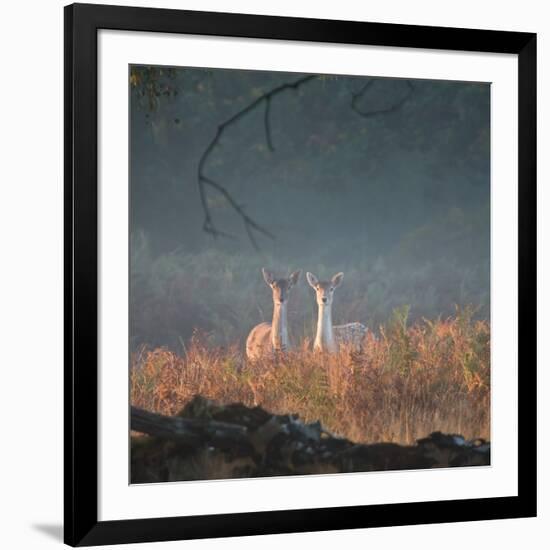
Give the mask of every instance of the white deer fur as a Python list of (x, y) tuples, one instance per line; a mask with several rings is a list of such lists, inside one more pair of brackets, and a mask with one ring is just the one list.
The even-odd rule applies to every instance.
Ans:
[(274, 352), (283, 352), (289, 349), (289, 343), (287, 319), (287, 308), (289, 293), (292, 287), (297, 284), (301, 271), (295, 271), (287, 278), (279, 279), (275, 279), (273, 275), (263, 267), (262, 271), (265, 282), (271, 287), (273, 300), (273, 317), (271, 323), (264, 322), (254, 327), (249, 334), (246, 343), (246, 354), (249, 359), (255, 360)]
[(309, 284), (315, 290), (318, 307), (318, 318), (316, 334), (314, 342), (314, 349), (320, 351), (325, 351), (331, 353), (338, 351), (340, 344), (347, 344), (356, 348), (360, 348), (367, 329), (363, 324), (356, 322), (343, 325), (333, 326), (332, 321), (332, 307), (334, 290), (339, 287), (345, 275), (341, 272), (333, 276), (330, 281), (319, 281), (314, 274), (307, 272), (306, 276)]

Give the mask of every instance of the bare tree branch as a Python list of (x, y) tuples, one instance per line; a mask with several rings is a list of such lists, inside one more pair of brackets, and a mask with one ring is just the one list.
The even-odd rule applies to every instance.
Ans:
[(234, 237), (220, 230), (214, 223), (211, 210), (208, 203), (207, 192), (206, 188), (209, 187), (222, 194), (228, 203), (241, 218), (248, 236), (253, 246), (258, 250), (259, 246), (255, 237), (254, 232), (260, 233), (274, 240), (274, 235), (251, 218), (238, 203), (224, 186), (214, 181), (205, 174), (205, 170), (207, 161), (220, 141), (226, 129), (260, 106), (263, 102), (265, 103), (264, 118), (264, 125), (267, 145), (270, 151), (274, 151), (271, 132), (270, 115), (271, 101), (273, 97), (289, 89), (297, 90), (299, 87), (316, 78), (315, 74), (300, 78), (292, 83), (284, 83), (261, 95), (250, 104), (219, 125), (216, 133), (199, 160), (198, 169), (198, 180), (199, 192), (204, 215), (203, 230), (215, 237), (221, 236), (228, 237)]
[(408, 80), (404, 81), (407, 85), (407, 92), (399, 101), (389, 106), (384, 108), (366, 111), (361, 110), (358, 106), (358, 102), (362, 100), (365, 94), (379, 79), (373, 78), (364, 85), (359, 92), (352, 94), (351, 108), (358, 114), (364, 118), (368, 118), (383, 114), (387, 114), (399, 110), (411, 97), (414, 91), (414, 87), (411, 81)]
[[(276, 238), (270, 231), (257, 222), (246, 213), (243, 206), (238, 203), (230, 192), (221, 184), (213, 180), (205, 174), (207, 161), (220, 141), (228, 127), (234, 124), (264, 103), (264, 128), (267, 146), (270, 151), (274, 151), (271, 127), (271, 100), (277, 95), (287, 90), (292, 89), (296, 90), (303, 85), (315, 79), (317, 75), (309, 75), (299, 79), (292, 83), (284, 83), (261, 95), (247, 106), (236, 113), (219, 125), (213, 138), (201, 156), (198, 166), (198, 183), (201, 202), (204, 214), (203, 230), (215, 237), (220, 236), (234, 238), (234, 236), (219, 229), (214, 222), (207, 195), (207, 187), (209, 187), (222, 195), (234, 211), (242, 220), (248, 237), (255, 250), (260, 250), (255, 233), (259, 233), (272, 239)], [(414, 85), (408, 80), (404, 81), (407, 86), (407, 92), (400, 100), (387, 107), (367, 111), (361, 110), (358, 104), (379, 78), (372, 78), (362, 87), (360, 91), (352, 94), (351, 108), (358, 114), (364, 118), (368, 118), (397, 111), (408, 101), (414, 91)]]

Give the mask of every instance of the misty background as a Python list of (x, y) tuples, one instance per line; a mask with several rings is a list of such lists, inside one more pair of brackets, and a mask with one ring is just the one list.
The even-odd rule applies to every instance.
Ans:
[[(302, 268), (302, 277), (289, 302), (291, 338), (313, 337), (317, 313), (313, 292), (305, 280), (305, 271), (311, 271), (323, 280), (342, 270), (346, 276), (333, 301), (334, 323), (360, 321), (375, 330), (390, 317), (394, 308), (410, 305), (409, 320), (452, 316), (456, 306), (475, 305), (478, 317), (489, 318), (490, 262), (490, 85), (481, 83), (412, 80), (412, 91), (404, 79), (378, 79), (368, 85), (372, 77), (318, 76), (296, 89), (285, 90), (270, 100), (269, 123), (274, 152), (268, 147), (263, 103), (228, 127), (204, 165), (204, 173), (224, 187), (251, 218), (275, 236), (274, 240), (255, 231), (259, 251), (253, 247), (240, 217), (220, 192), (207, 187), (208, 206), (217, 229), (233, 236), (215, 238), (203, 230), (204, 216), (198, 185), (198, 162), (217, 132), (218, 126), (273, 88), (306, 76), (301, 74), (235, 70), (131, 66), (130, 71), (130, 257), (130, 348), (164, 346), (180, 352), (196, 330), (207, 333), (214, 344), (243, 343), (251, 327), (272, 317), (271, 291), (262, 280), (260, 269), (264, 265), (280, 277)], [(383, 111), (370, 117), (361, 114)]]

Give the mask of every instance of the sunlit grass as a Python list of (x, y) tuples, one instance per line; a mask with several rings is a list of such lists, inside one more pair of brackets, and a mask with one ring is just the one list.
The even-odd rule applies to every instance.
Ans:
[(400, 308), (375, 335), (369, 333), (360, 352), (342, 348), (338, 354), (324, 355), (311, 351), (306, 343), (287, 354), (252, 363), (246, 360), (241, 346), (217, 347), (210, 344), (207, 336), (195, 335), (183, 354), (178, 355), (166, 349), (142, 350), (132, 356), (131, 381), (131, 400), (134, 405), (165, 414), (176, 414), (196, 393), (223, 403), (241, 402), (247, 405), (259, 405), (275, 413), (296, 413), (306, 421), (319, 420), (331, 432), (358, 442), (390, 441), (409, 444), (433, 431), (463, 434), (467, 438), (490, 438), (490, 328), (486, 321), (474, 320), (472, 307), (460, 310), (451, 318), (407, 325), (407, 308)]

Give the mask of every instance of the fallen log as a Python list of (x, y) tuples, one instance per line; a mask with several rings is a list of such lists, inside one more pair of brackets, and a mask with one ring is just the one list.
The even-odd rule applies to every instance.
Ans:
[(197, 396), (176, 415), (170, 417), (131, 407), (131, 429), (148, 435), (131, 439), (131, 483), (271, 476), (434, 468), (490, 465), (490, 443), (482, 440), (467, 441), (460, 435), (435, 432), (409, 446), (387, 443), (359, 444), (330, 434), (317, 422), (306, 424), (295, 415), (275, 415), (259, 407), (248, 407), (240, 403), (224, 405)]
[(197, 419), (191, 419), (179, 417), (170, 417), (157, 414), (131, 406), (131, 430), (144, 433), (159, 438), (176, 440), (183, 444), (198, 445), (204, 442), (217, 446), (232, 445), (239, 443), (247, 443), (247, 431), (246, 427), (213, 420)]

